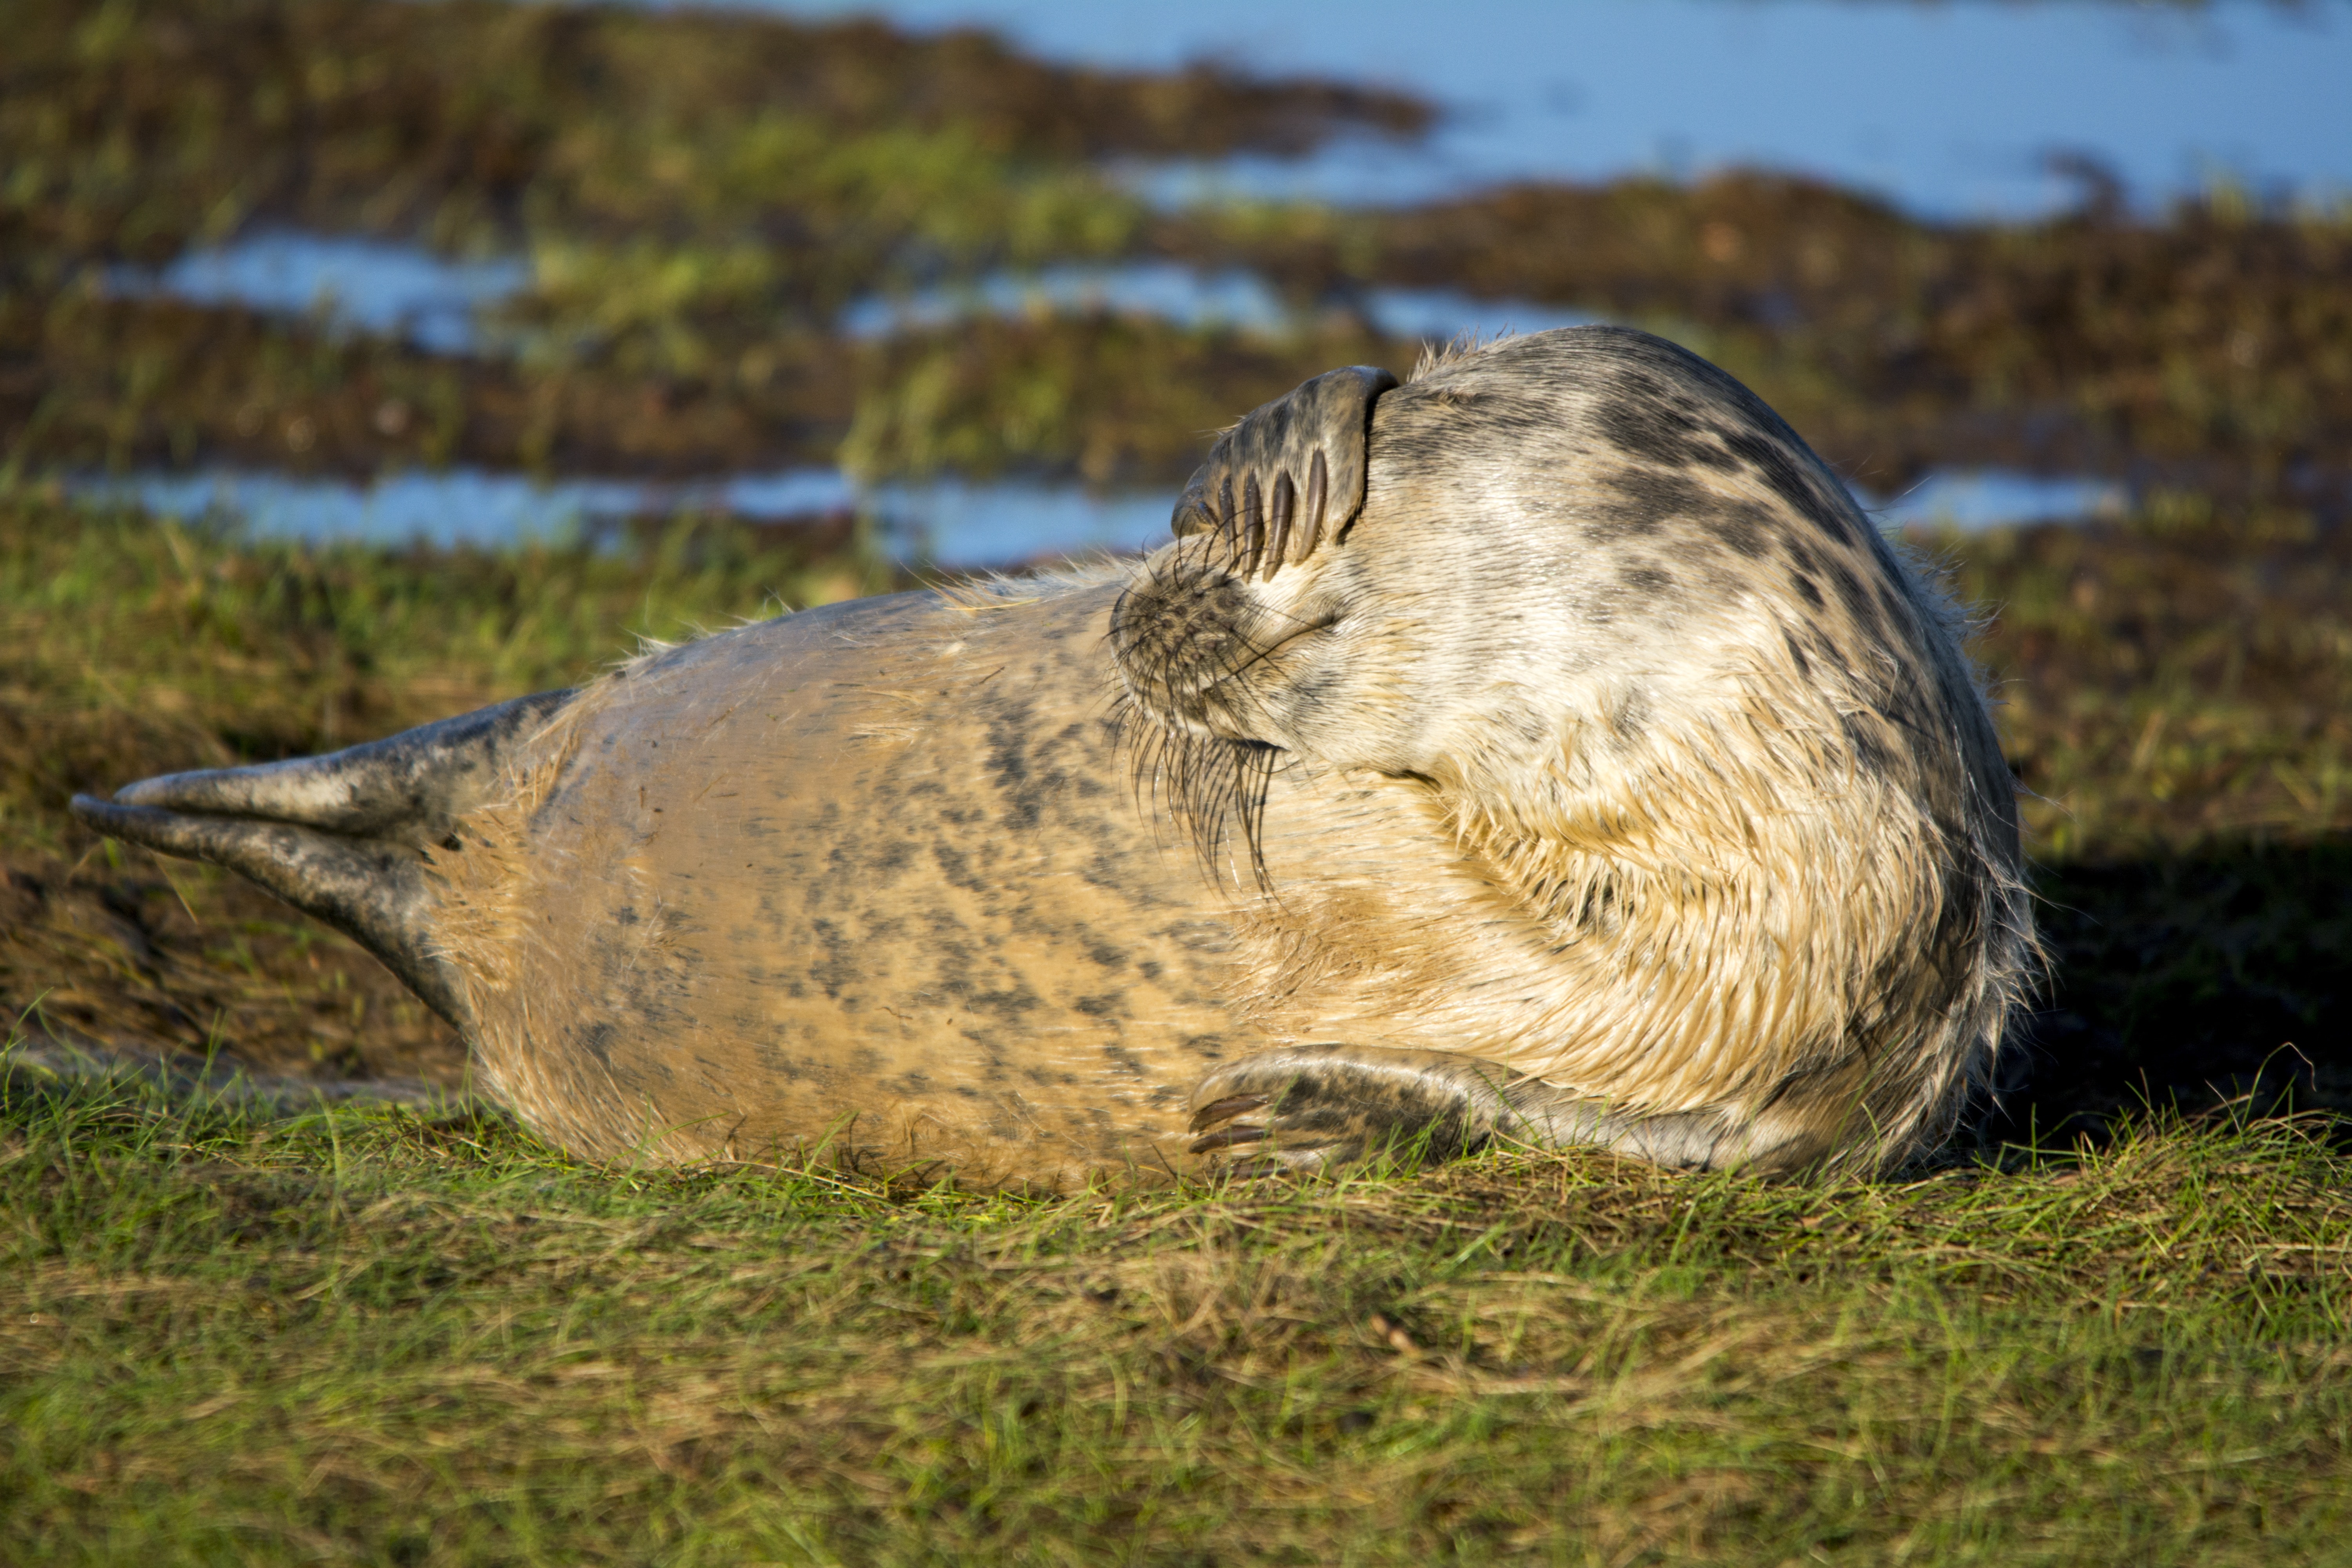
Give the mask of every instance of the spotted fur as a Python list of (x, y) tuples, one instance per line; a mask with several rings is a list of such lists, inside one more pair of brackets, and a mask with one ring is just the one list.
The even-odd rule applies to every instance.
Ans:
[[(1324, 819), (1307, 832), (1260, 825), (1270, 888), (1241, 919), (1257, 1017), (1283, 1037), (1444, 1047), (1550, 1086), (1556, 1104), (1599, 1108), (1574, 1132), (1681, 1163), (1884, 1167), (1937, 1144), (1985, 1083), (2035, 958), (2010, 778), (1949, 604), (1870, 526), (1841, 483), (1773, 412), (1721, 370), (1647, 333), (1596, 327), (1520, 337), (1433, 360), (1374, 407), (1365, 509), (1345, 542), (1266, 576), (1237, 572), (1210, 535), (1155, 554), (1120, 603), (1113, 634), (1147, 773), (1168, 746), (1191, 748), (1174, 790), (1205, 846), (1215, 843), (1222, 795), (1186, 801), (1187, 780), (1219, 776), (1202, 747), (1256, 748), (1338, 801), (1402, 790), (1454, 858), (1419, 885), (1366, 888)], [(1221, 1069), (1200, 1096), (1233, 1099), (1234, 1072)]]
[(1496, 1140), (1597, 1144), (1675, 1165), (1880, 1168), (1932, 1146), (1989, 1070), (2033, 952), (2008, 777), (1947, 605), (1890, 551), (1804, 444), (1731, 378), (1653, 337), (1594, 328), (1512, 340), (1430, 363), (1402, 386), (1361, 367), (1323, 377), (1243, 421), (1188, 489), (1176, 540), (1138, 566), (832, 605), (650, 652), (604, 679), (323, 758), (151, 781), (74, 809), (100, 831), (233, 867), (366, 942), (467, 1035), (483, 1080), (542, 1133), (583, 1156), (622, 1161), (829, 1157), (1032, 1187), (1176, 1169), (1188, 1146), (1258, 1169), (1318, 1168), (1391, 1149), (1448, 1155)]

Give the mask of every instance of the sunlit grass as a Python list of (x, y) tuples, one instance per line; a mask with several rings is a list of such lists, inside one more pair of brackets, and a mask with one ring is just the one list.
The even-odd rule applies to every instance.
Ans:
[(1523, 1552), (1549, 1561), (1776, 1563), (1835, 1549), (1875, 1561), (2194, 1563), (2335, 1560), (2341, 1531), (2352, 1211), (2343, 1159), (2284, 1124), (2153, 1127), (2094, 1155), (1963, 1166), (1910, 1184), (1820, 1186), (1671, 1176), (1598, 1157), (1495, 1154), (1428, 1173), (1325, 1184), (996, 1197), (819, 1167), (662, 1173), (582, 1170), (498, 1122), (338, 1112), (276, 1121), (17, 1074), (0, 1105), (0, 1529), (30, 1561), (684, 1562), (1398, 1562)]
[(63, 817), (65, 795), (161, 770), (308, 752), (590, 674), (635, 644), (889, 582), (839, 542), (687, 522), (628, 549), (454, 552), (248, 543), (17, 489), (0, 501), (0, 995), (18, 1051), (0, 1100), (0, 1553), (26, 1561), (691, 1562), (1398, 1562), (1517, 1552), (1560, 1562), (1884, 1560), (2189, 1563), (2327, 1560), (2342, 1532), (2351, 1200), (2326, 1129), (2131, 1110), (2262, 1080), (2328, 1101), (2345, 1085), (2275, 1058), (2285, 1037), (2338, 1073), (2347, 963), (2336, 802), (2245, 771), (2194, 775), (2168, 803), (2108, 777), (2110, 752), (2063, 740), (2095, 713), (2130, 746), (2154, 679), (2191, 736), (2216, 723), (2292, 770), (2325, 765), (2351, 636), (2336, 552), (2309, 544), (2217, 568), (2209, 546), (2166, 533), (2035, 534), (1942, 542), (1962, 586), (2003, 609), (1982, 648), (2004, 681), (2009, 742), (2074, 834), (2044, 880), (2062, 962), (2043, 1063), (2002, 1130), (2052, 1133), (2063, 1153), (1983, 1155), (1912, 1181), (1823, 1185), (1670, 1176), (1599, 1157), (1492, 1153), (1457, 1166), (1299, 1187), (1126, 1185), (1037, 1198), (958, 1193), (926, 1172), (586, 1170), (491, 1116), (261, 1110), (45, 1071), (59, 1040), (194, 1056), (317, 1081), (407, 1076), (462, 1083), (457, 1043), (368, 959), (230, 877), (92, 844)]

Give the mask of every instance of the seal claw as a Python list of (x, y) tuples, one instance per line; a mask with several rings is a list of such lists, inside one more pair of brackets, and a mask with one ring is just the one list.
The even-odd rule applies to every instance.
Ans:
[(1264, 1107), (1268, 1103), (1268, 1098), (1263, 1094), (1244, 1093), (1225, 1098), (1200, 1108), (1193, 1112), (1190, 1121), (1190, 1131), (1199, 1132), (1216, 1123)]
[(1230, 1126), (1199, 1138), (1189, 1148), (1193, 1154), (1206, 1154), (1223, 1149), (1263, 1142), (1267, 1135), (1265, 1129), (1251, 1124)]

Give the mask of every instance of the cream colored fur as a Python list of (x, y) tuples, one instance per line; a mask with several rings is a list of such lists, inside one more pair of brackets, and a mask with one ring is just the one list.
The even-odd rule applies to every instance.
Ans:
[[(1587, 1135), (1675, 1163), (1883, 1168), (1942, 1141), (1988, 1074), (2035, 957), (2008, 775), (1948, 603), (1882, 540), (1832, 475), (1754, 398), (1703, 363), (1642, 334), (1587, 331), (1507, 341), (1437, 358), (1376, 405), (1365, 512), (1342, 542), (1243, 587), (1250, 655), (1176, 684), (1123, 664), (1147, 726), (1274, 745), (1328, 796), (1318, 843), (1267, 841), (1271, 890), (1249, 896), (1248, 965), (1260, 1016), (1283, 1037), (1434, 1045), (1500, 1062), (1594, 1107)], [(1345, 868), (1348, 791), (1408, 793), (1457, 857), (1414, 886), (1352, 884)], [(1201, 536), (1163, 549), (1142, 571), (1144, 592), (1219, 577), (1214, 541)], [(1364, 811), (1355, 830), (1410, 838), (1394, 812)], [(1623, 436), (1629, 405), (1658, 410), (1657, 428)]]

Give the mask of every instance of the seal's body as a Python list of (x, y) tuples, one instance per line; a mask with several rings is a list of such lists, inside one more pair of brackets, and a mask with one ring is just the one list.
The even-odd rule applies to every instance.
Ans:
[(1584, 328), (1513, 340), (1431, 364), (1406, 385), (1360, 369), (1318, 378), (1229, 432), (1179, 504), (1176, 541), (1139, 565), (810, 611), (652, 655), (580, 691), (531, 699), (329, 758), (150, 781), (77, 809), (105, 832), (232, 865), (359, 935), (467, 1034), (487, 1080), (535, 1128), (583, 1154), (676, 1160), (815, 1148), (949, 1164), (978, 1181), (1058, 1183), (1108, 1166), (1163, 1168), (1187, 1147), (1267, 1168), (1326, 1164), (1403, 1138), (1442, 1154), (1496, 1138), (1602, 1144), (1676, 1164), (1883, 1167), (1940, 1140), (1989, 1067), (2033, 951), (2007, 771), (1948, 616), (1787, 426), (1720, 371), (1643, 333)]
[(1237, 990), (1224, 912), (1184, 850), (1157, 845), (1116, 756), (1103, 651), (1115, 583), (961, 595), (910, 594), (806, 612), (643, 658), (572, 701), (513, 754), (511, 795), (468, 817), (462, 853), (443, 852), (435, 938), (461, 972), (483, 1072), (526, 1120), (569, 1147), (608, 1159), (637, 1152), (677, 1159), (821, 1142), (885, 1161), (944, 1160), (977, 1180), (1042, 1180), (1181, 1149), (1189, 1092), (1220, 1059), (1248, 1049), (1228, 1000)]

